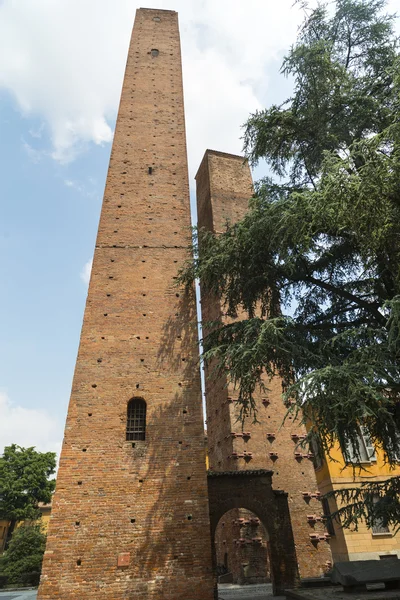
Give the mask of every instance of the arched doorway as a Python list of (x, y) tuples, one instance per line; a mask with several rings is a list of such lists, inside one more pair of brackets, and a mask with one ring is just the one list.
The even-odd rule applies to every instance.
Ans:
[(286, 588), (295, 588), (299, 580), (296, 554), (286, 493), (272, 489), (272, 471), (264, 470), (247, 471), (208, 472), (208, 488), (214, 573), (217, 578), (217, 559), (215, 543), (217, 526), (222, 517), (233, 509), (245, 509), (251, 512), (262, 522), (269, 537), (270, 573), (274, 595), (281, 595)]
[(219, 575), (219, 581), (241, 585), (270, 583), (269, 536), (262, 522), (254, 513), (243, 508), (236, 508), (229, 511), (222, 516), (217, 525), (214, 539), (217, 565), (217, 575)]

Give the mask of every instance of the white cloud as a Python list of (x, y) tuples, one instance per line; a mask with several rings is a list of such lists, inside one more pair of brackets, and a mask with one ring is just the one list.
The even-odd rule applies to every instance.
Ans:
[(85, 264), (82, 271), (81, 270), (80, 276), (81, 280), (86, 284), (84, 285), (89, 285), (93, 261), (93, 258), (88, 261)]
[[(3, 0), (0, 4), (0, 86), (12, 94), (23, 114), (37, 118), (41, 124), (38, 130), (31, 130), (32, 135), (50, 132), (53, 159), (62, 162), (71, 161), (91, 143), (100, 144), (111, 142), (113, 133), (110, 123), (116, 115), (130, 35), (136, 9), (144, 3), (134, 0)], [(180, 18), (185, 90), (189, 161), (193, 175), (206, 148), (211, 147), (230, 152), (241, 152), (240, 128), (250, 112), (273, 101), (281, 100), (287, 95), (288, 85), (282, 77), (275, 77), (283, 54), (295, 40), (297, 28), (303, 18), (299, 5), (290, 0), (270, 1), (260, 0), (157, 0), (158, 8), (177, 10)], [(388, 0), (388, 11), (394, 11), (399, 0)], [(145, 7), (155, 6), (152, 0)]]
[(94, 198), (98, 196), (99, 192), (96, 181), (93, 177), (88, 177), (86, 183), (78, 180), (72, 179), (64, 179), (63, 183), (67, 187), (71, 188), (76, 191), (83, 196), (89, 198)]
[(43, 157), (46, 153), (44, 151), (36, 149), (29, 144), (26, 140), (22, 139), (22, 146), (30, 161), (36, 164), (41, 161)]
[(120, 2), (122, 10), (115, 10), (114, 3), (104, 0), (22, 0), (18, 2), (6, 0), (0, 5), (0, 86), (10, 91), (14, 96), (22, 113), (45, 121), (50, 131), (53, 157), (58, 161), (67, 162), (73, 158), (90, 142), (100, 144), (112, 140), (112, 131), (107, 120), (115, 114), (125, 60), (126, 46), (134, 11), (124, 2)]
[(42, 122), (39, 127), (33, 128), (35, 127), (33, 127), (29, 129), (29, 133), (33, 139), (34, 138), (38, 139), (42, 138), (42, 136), (45, 126), (43, 122)]
[[(102, 144), (112, 140), (111, 122), (116, 113), (135, 9), (144, 3), (133, 0), (21, 0), (4, 0), (0, 5), (0, 85), (14, 96), (22, 114), (36, 118), (42, 124), (37, 132), (50, 132), (53, 159), (63, 163), (72, 160), (91, 143)], [(157, 6), (179, 11), (182, 42), (190, 161), (194, 173), (207, 146), (238, 153), (241, 149), (240, 127), (250, 111), (260, 106), (259, 86), (268, 88), (268, 79), (265, 74), (267, 64), (293, 40), (300, 15), (298, 8), (291, 8), (293, 0), (281, 0), (278, 4), (261, 0), (160, 0)]]
[(60, 422), (44, 410), (27, 408), (14, 404), (4, 392), (0, 392), (0, 454), (4, 447), (14, 443), (23, 447), (30, 447), (34, 446), (40, 451), (51, 451), (56, 452), (58, 456), (61, 448), (62, 430)]

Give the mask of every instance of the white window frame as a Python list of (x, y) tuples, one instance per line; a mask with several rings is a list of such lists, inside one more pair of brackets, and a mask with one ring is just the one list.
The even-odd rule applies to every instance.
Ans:
[(374, 446), (367, 428), (364, 426), (359, 426), (359, 430), (357, 434), (359, 454), (359, 457), (357, 457), (350, 441), (347, 443), (343, 453), (346, 463), (351, 463), (355, 464), (360, 463), (367, 463), (376, 462), (377, 459)]

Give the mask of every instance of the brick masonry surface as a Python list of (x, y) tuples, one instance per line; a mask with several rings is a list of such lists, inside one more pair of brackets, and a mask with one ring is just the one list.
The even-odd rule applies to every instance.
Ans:
[[(110, 162), (64, 438), (38, 600), (119, 600), (130, 598), (152, 600), (212, 600), (213, 584), (198, 354), (195, 301), (174, 286), (178, 269), (187, 257), (190, 234), (190, 216), (180, 48), (177, 12), (141, 9), (136, 13)], [(146, 441), (126, 441), (127, 402), (134, 397), (143, 398), (147, 404)]]
[[(242, 423), (237, 421), (238, 410), (234, 403), (238, 393), (224, 378), (216, 379), (212, 377), (210, 368), (206, 374), (207, 428), (210, 470), (227, 471), (253, 469), (272, 469), (274, 473), (272, 481), (274, 490), (282, 490), (288, 493), (288, 503), (300, 577), (318, 576), (327, 570), (326, 562), (331, 560), (329, 542), (322, 538), (325, 532), (321, 521), (309, 521), (308, 515), (322, 516), (322, 506), (316, 497), (317, 485), (312, 459), (307, 456), (307, 450), (296, 447), (300, 437), (306, 434), (305, 428), (289, 417), (282, 427), (282, 423), (287, 410), (282, 401), (282, 384), (278, 377), (267, 383), (269, 393), (259, 393), (256, 398), (258, 423), (253, 423), (251, 418)], [(249, 167), (243, 157), (207, 150), (196, 177), (197, 185), (198, 225), (219, 233), (223, 231), (226, 221), (235, 222), (245, 215), (252, 192), (252, 180)], [(203, 322), (224, 320), (223, 308), (215, 297), (202, 293)], [(217, 544), (220, 549), (224, 540), (235, 540), (235, 532), (228, 532), (229, 523), (226, 523), (224, 538), (218, 537)], [(303, 492), (311, 493), (312, 497), (304, 497)], [(317, 536), (314, 542), (310, 535)], [(274, 555), (269, 559), (274, 562)], [(301, 453), (297, 458), (295, 452)]]
[(244, 509), (232, 509), (221, 518), (218, 524), (215, 536), (217, 566), (218, 564), (220, 573), (225, 568), (232, 575), (232, 583), (241, 585), (248, 584), (267, 583), (271, 581), (268, 556), (268, 537), (264, 526), (254, 513)]

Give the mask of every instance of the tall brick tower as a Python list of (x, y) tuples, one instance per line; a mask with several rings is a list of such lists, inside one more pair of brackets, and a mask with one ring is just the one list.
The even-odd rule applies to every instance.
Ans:
[[(296, 559), (300, 577), (318, 576), (327, 569), (331, 556), (328, 540), (321, 519), (322, 510), (317, 491), (317, 485), (311, 453), (296, 446), (306, 432), (304, 427), (290, 417), (282, 424), (287, 410), (282, 401), (282, 384), (278, 377), (267, 383), (269, 393), (258, 393), (256, 398), (258, 424), (249, 419), (243, 424), (237, 420), (238, 411), (235, 402), (237, 393), (225, 378), (215, 379), (206, 370), (207, 429), (210, 469), (217, 472), (265, 469), (271, 469), (274, 473), (272, 480), (273, 488), (287, 494), (291, 525), (296, 551)], [(244, 217), (248, 207), (248, 201), (252, 194), (252, 179), (248, 164), (239, 156), (207, 150), (196, 177), (197, 187), (198, 225), (220, 234), (223, 230), (227, 220), (233, 223)], [(223, 540), (216, 538), (217, 546), (232, 557), (229, 567), (238, 560), (241, 550), (237, 546), (239, 521), (244, 515), (238, 513), (235, 524), (225, 518)], [(202, 293), (202, 309), (204, 322), (224, 321), (223, 308), (216, 297)], [(243, 559), (248, 562), (249, 549), (244, 545)], [(252, 536), (257, 540), (257, 533), (252, 528)], [(263, 549), (260, 545), (258, 555), (263, 556)], [(271, 562), (279, 558), (271, 555)], [(257, 552), (255, 547), (253, 554), (255, 559)]]
[(195, 302), (173, 286), (178, 267), (185, 261), (190, 235), (189, 195), (178, 18), (174, 11), (138, 9), (129, 52), (108, 174), (68, 415), (38, 600), (116, 600), (129, 598), (185, 600), (211, 600), (213, 594), (208, 507), (199, 373), (195, 363), (198, 355)]

